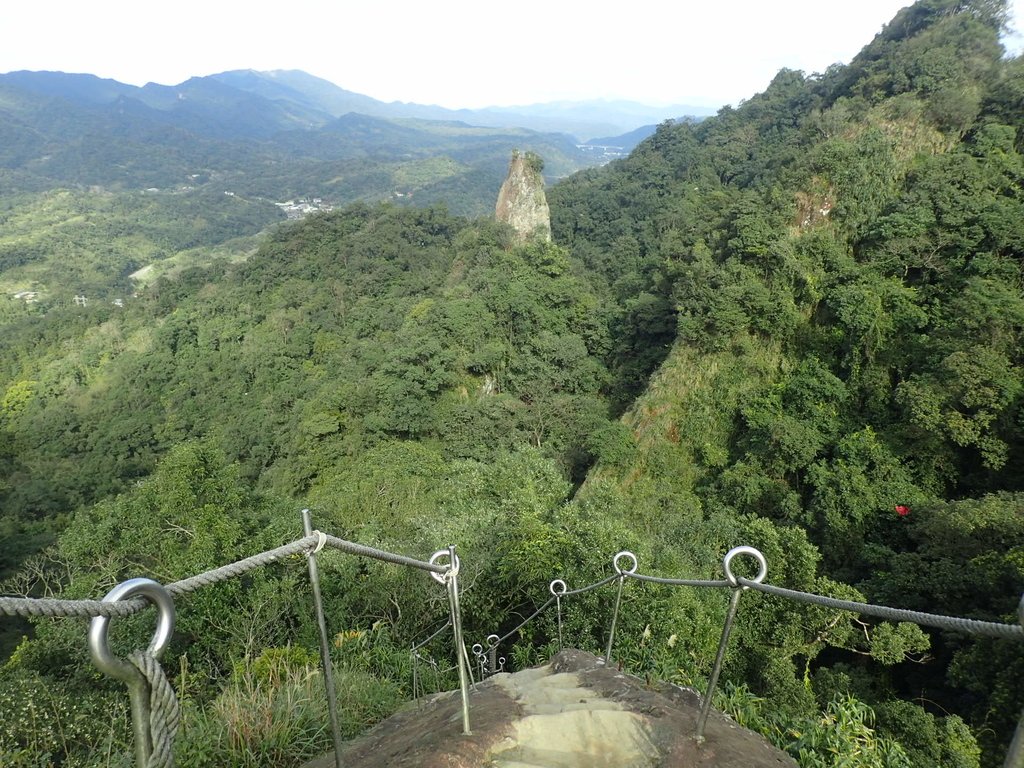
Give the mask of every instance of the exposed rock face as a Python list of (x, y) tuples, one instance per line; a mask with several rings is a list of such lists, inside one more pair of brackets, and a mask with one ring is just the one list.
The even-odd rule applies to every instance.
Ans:
[(548, 243), (551, 239), (550, 212), (546, 199), (542, 174), (543, 162), (539, 156), (531, 152), (523, 153), (513, 151), (508, 174), (500, 190), (495, 211), (497, 220), (511, 224), (522, 242), (538, 237)]
[[(655, 690), (637, 678), (604, 666), (603, 661), (588, 653), (567, 650), (557, 655), (549, 665), (512, 674), (498, 674), (477, 685), (470, 697), (472, 736), (463, 735), (459, 691), (440, 694), (403, 710), (345, 748), (342, 765), (366, 768), (638, 768), (795, 768), (796, 762), (758, 736), (713, 711), (705, 729), (706, 739), (700, 746), (692, 738), (700, 707), (699, 695), (693, 691), (664, 684)], [(334, 768), (333, 754), (306, 765), (306, 768)]]

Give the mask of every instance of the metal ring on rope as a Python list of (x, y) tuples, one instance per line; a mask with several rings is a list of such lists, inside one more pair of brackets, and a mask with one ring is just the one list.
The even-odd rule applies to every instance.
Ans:
[[(549, 586), (549, 590), (554, 597), (559, 597), (563, 595), (567, 592), (567, 586), (565, 581), (561, 579), (556, 579), (551, 582)], [(561, 585), (561, 591), (556, 591), (556, 585)]]
[[(156, 605), (158, 611), (157, 626), (148, 648), (148, 653), (157, 658), (165, 651), (173, 635), (175, 620), (175, 608), (171, 596), (163, 586), (154, 580), (143, 578), (134, 578), (125, 581), (115, 587), (103, 598), (103, 602), (120, 602), (138, 595), (147, 599)], [(116, 657), (110, 651), (108, 640), (110, 617), (96, 617), (91, 620), (88, 636), (90, 654), (94, 664), (103, 672), (122, 681), (131, 683), (138, 679), (139, 671), (135, 666)]]
[[(631, 574), (636, 573), (638, 566), (638, 561), (636, 556), (631, 551), (624, 550), (617, 553), (613, 558), (613, 567), (618, 574)], [(629, 558), (632, 562), (632, 567), (624, 571), (619, 565), (618, 560), (623, 557)]]
[(327, 534), (319, 530), (315, 530), (311, 533), (317, 534), (318, 537), (318, 541), (315, 547), (310, 554), (315, 555), (322, 551), (326, 543), (328, 538)]
[[(458, 576), (460, 565), (460, 560), (457, 555), (454, 555), (454, 562), (450, 564), (448, 570), (444, 573), (430, 572), (430, 576), (438, 582), (444, 585), (449, 575)], [(448, 549), (442, 549), (432, 554), (428, 561), (432, 565), (436, 565), (439, 558), (453, 555)]]
[(487, 635), (486, 642), (489, 649), (497, 645), (500, 640), (499, 636), (495, 634)]
[[(768, 569), (765, 556), (756, 548), (749, 546), (737, 546), (727, 552), (724, 558), (723, 564), (725, 575), (730, 587), (735, 588), (741, 587), (731, 568), (732, 559), (740, 555), (747, 555), (752, 557), (758, 562), (759, 568), (757, 575), (749, 580), (758, 583), (762, 583), (767, 574)], [(743, 589), (749, 588), (744, 586)]]

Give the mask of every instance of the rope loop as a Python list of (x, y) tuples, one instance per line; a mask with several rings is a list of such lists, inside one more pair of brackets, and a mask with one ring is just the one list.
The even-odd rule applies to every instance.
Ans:
[(327, 541), (328, 537), (326, 533), (315, 529), (312, 533), (318, 535), (318, 540), (316, 546), (309, 554), (311, 555), (315, 555), (322, 551)]
[(740, 585), (738, 580), (732, 571), (731, 564), (734, 558), (741, 555), (746, 555), (752, 557), (757, 561), (759, 568), (757, 575), (749, 580), (759, 584), (762, 583), (767, 574), (768, 569), (765, 556), (757, 549), (751, 546), (736, 546), (728, 551), (724, 558), (723, 565), (726, 578), (730, 587), (734, 589), (739, 588), (748, 589), (748, 587)]
[(459, 572), (461, 563), (457, 555), (447, 549), (441, 549), (432, 554), (428, 561), (430, 565), (436, 565), (438, 560), (443, 557), (452, 557), (453, 561), (444, 573), (430, 572), (431, 577), (441, 584), (446, 584), (452, 577), (456, 577)]
[[(636, 555), (626, 549), (617, 553), (613, 558), (613, 566), (616, 572), (621, 575), (626, 574), (635, 574), (638, 568), (638, 561)], [(631, 568), (624, 570), (619, 566), (619, 559), (625, 557), (632, 561), (632, 565)]]

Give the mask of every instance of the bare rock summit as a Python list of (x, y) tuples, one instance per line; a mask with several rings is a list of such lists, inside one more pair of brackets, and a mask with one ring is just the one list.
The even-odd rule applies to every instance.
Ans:
[[(604, 665), (604, 661), (586, 652), (567, 650), (555, 656), (548, 665), (511, 674), (497, 674), (476, 685), (470, 696), (471, 736), (462, 733), (461, 699), (458, 691), (442, 693), (408, 706), (344, 748), (341, 765), (369, 768), (594, 768), (795, 768), (796, 762), (758, 735), (712, 711), (701, 745), (693, 739), (701, 698), (695, 691), (665, 684), (654, 687), (637, 678)], [(335, 768), (333, 753), (307, 764), (306, 768)]]
[(507, 177), (499, 192), (495, 212), (497, 220), (511, 225), (522, 243), (537, 237), (549, 243), (551, 239), (550, 212), (546, 199), (542, 174), (543, 160), (533, 152), (521, 153), (516, 149), (512, 155)]

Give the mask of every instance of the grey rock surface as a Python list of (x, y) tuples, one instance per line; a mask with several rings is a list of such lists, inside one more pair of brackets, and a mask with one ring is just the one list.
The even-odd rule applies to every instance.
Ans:
[(549, 243), (551, 239), (550, 211), (544, 189), (544, 181), (540, 169), (542, 162), (538, 156), (528, 152), (524, 154), (514, 150), (507, 176), (499, 192), (495, 210), (496, 219), (512, 226), (521, 242), (525, 242), (534, 238), (539, 238)]
[[(701, 697), (694, 691), (664, 684), (653, 687), (637, 678), (605, 665), (602, 660), (586, 652), (567, 650), (554, 657), (549, 665), (512, 674), (498, 674), (478, 684), (470, 696), (471, 736), (462, 734), (461, 700), (458, 691), (442, 693), (409, 706), (344, 747), (342, 765), (354, 768), (641, 768), (772, 768), (797, 766), (791, 758), (721, 714), (713, 712), (707, 724), (705, 741), (698, 745), (693, 738)], [(335, 768), (333, 753), (307, 764), (306, 768)]]

